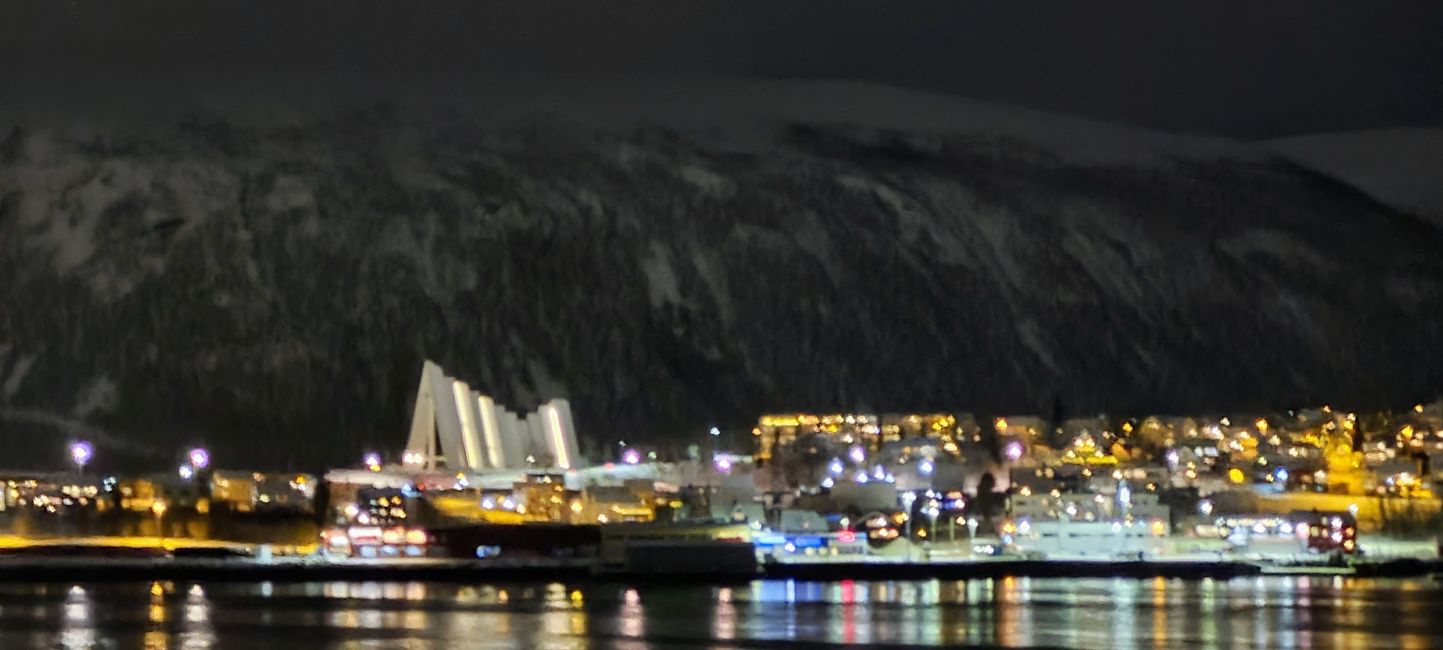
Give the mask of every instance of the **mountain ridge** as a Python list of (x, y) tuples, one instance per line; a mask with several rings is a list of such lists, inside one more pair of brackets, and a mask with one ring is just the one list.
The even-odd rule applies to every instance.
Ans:
[[(462, 109), (367, 105), (278, 116), (176, 111), (141, 128), (63, 128), (36, 121), (9, 131), (0, 181), (0, 274), (11, 279), (0, 315), (0, 409), (48, 412), (99, 426), (140, 449), (206, 442), (224, 459), (251, 465), (351, 463), (362, 449), (399, 446), (421, 359), (431, 357), (476, 387), (520, 408), (558, 394), (572, 400), (581, 434), (594, 449), (617, 439), (670, 441), (717, 424), (741, 430), (761, 411), (788, 409), (943, 409), (1047, 413), (1058, 398), (1077, 411), (1210, 411), (1276, 408), (1306, 400), (1382, 405), (1427, 395), (1443, 382), (1443, 370), (1420, 362), (1443, 338), (1443, 233), (1416, 225), (1364, 194), (1244, 143), (1110, 129), (1061, 138), (962, 119), (949, 128), (881, 127), (794, 112), (727, 130), (692, 123), (592, 122), (552, 110), (499, 120)], [(56, 457), (60, 436), (54, 430), (18, 432), (30, 463)], [(1075, 145), (1111, 140), (1101, 151)]]

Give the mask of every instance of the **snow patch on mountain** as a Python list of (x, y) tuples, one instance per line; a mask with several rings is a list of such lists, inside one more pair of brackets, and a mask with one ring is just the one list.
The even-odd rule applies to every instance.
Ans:
[(661, 241), (652, 241), (648, 250), (649, 254), (642, 260), (642, 269), (648, 282), (648, 294), (652, 308), (659, 308), (665, 305), (682, 305), (682, 296), (679, 282), (672, 264), (669, 248)]
[[(0, 394), (7, 402), (16, 395), (29, 372), (38, 359), (38, 355), (31, 354), (19, 356), (9, 368), (4, 381), (0, 386)], [(4, 365), (0, 365), (0, 370), (6, 369)]]

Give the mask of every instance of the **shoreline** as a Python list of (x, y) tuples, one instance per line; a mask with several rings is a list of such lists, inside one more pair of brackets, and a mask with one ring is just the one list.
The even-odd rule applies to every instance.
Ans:
[(1186, 561), (1167, 562), (1007, 561), (931, 563), (881, 562), (816, 563), (780, 563), (761, 566), (757, 572), (651, 573), (621, 570), (606, 571), (587, 560), (542, 560), (509, 562), (465, 560), (311, 562), (307, 561), (260, 562), (230, 559), (172, 558), (161, 559), (32, 557), (0, 559), (0, 583), (33, 582), (137, 582), (144, 581), (245, 582), (416, 581), (439, 582), (625, 582), (648, 583), (685, 582), (696, 584), (732, 585), (758, 579), (796, 580), (805, 582), (958, 579), (996, 579), (1010, 577), (1064, 578), (1126, 578), (1227, 579), (1258, 576), (1422, 577), (1443, 573), (1443, 560), (1400, 560), (1335, 567), (1320, 565), (1281, 566), (1242, 562)]

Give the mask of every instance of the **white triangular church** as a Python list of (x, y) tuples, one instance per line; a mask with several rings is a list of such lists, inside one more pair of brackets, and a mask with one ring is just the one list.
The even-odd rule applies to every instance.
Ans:
[(477, 472), (494, 469), (521, 469), (535, 467), (570, 469), (579, 464), (579, 450), (569, 403), (563, 399), (552, 399), (523, 417), (496, 404), (491, 397), (473, 390), (467, 383), (447, 376), (439, 365), (427, 359), (424, 364), (416, 399), (410, 434), (403, 458), (406, 464), (422, 465), (429, 469), (442, 465), (449, 469)]

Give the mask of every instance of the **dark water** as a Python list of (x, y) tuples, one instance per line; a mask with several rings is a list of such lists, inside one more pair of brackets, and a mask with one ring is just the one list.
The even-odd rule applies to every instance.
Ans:
[(1431, 579), (1377, 580), (1330, 578), (1272, 577), (1231, 580), (1016, 579), (964, 581), (799, 583), (767, 580), (732, 587), (596, 584), (460, 585), (421, 583), (199, 584), (179, 583), (0, 585), (0, 648), (392, 648), (657, 648), (796, 647), (825, 644), (1064, 646), (1078, 648), (1171, 647), (1249, 647), (1420, 648), (1443, 647), (1443, 594)]

